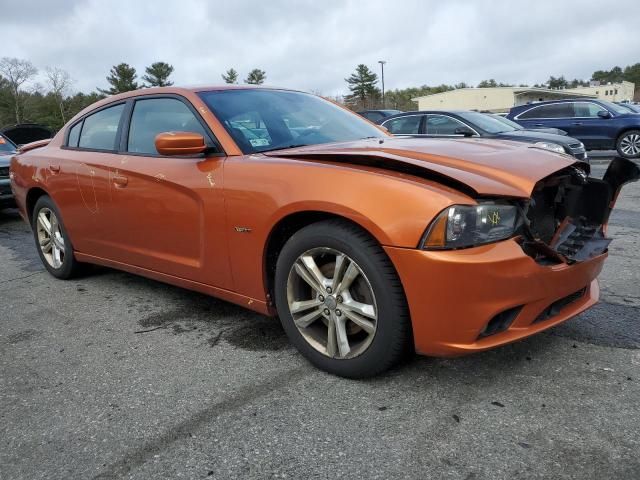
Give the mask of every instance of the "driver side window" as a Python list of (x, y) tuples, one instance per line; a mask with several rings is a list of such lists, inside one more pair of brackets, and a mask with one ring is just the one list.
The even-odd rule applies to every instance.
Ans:
[(460, 128), (469, 128), (464, 123), (446, 115), (428, 115), (426, 125), (426, 133), (432, 135), (460, 135), (455, 131)]
[(607, 111), (599, 105), (589, 102), (575, 102), (574, 107), (575, 117), (586, 118), (598, 118), (598, 112)]
[(383, 125), (391, 134), (408, 135), (414, 134), (415, 135), (420, 133), (420, 125), (423, 115), (409, 115), (407, 116), (395, 118), (383, 123)]
[(205, 138), (205, 142), (209, 144), (209, 137), (202, 125), (189, 108), (180, 100), (173, 98), (153, 98), (149, 99), (136, 100), (131, 119), (128, 138), (128, 152), (153, 155), (158, 155), (155, 145), (155, 137), (160, 133), (173, 131), (178, 132), (191, 132), (200, 134)]

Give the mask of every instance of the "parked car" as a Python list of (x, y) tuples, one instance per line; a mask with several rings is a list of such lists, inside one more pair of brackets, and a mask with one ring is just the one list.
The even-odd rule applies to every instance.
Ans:
[(619, 155), (626, 158), (640, 158), (640, 116), (617, 104), (597, 99), (574, 99), (572, 100), (550, 101), (518, 106), (511, 109), (508, 118), (515, 121), (526, 128), (535, 127), (549, 127), (560, 128), (567, 131), (569, 135), (578, 139), (583, 142), (587, 150), (617, 150)]
[[(513, 121), (506, 118), (506, 114), (503, 115), (499, 114), (488, 113), (486, 114), (509, 126), (518, 130), (531, 130), (537, 132), (549, 133), (552, 134), (566, 136), (567, 132), (563, 130), (555, 128), (546, 128), (542, 127), (525, 129), (524, 127), (517, 123)], [(485, 113), (484, 111), (480, 113)]]
[(441, 139), (393, 137), (355, 114), (319, 97), (299, 92), (246, 86), (187, 89), (172, 87), (137, 90), (103, 99), (76, 115), (52, 140), (24, 146), (11, 162), (12, 184), (21, 216), (31, 224), (36, 248), (46, 269), (57, 279), (71, 278), (86, 263), (100, 264), (213, 295), (268, 315), (278, 315), (291, 342), (316, 366), (345, 377), (369, 377), (390, 367), (412, 346), (419, 353), (440, 356), (469, 354), (512, 342), (556, 325), (594, 305), (598, 298), (597, 276), (606, 258), (608, 240), (602, 231), (621, 185), (640, 178), (640, 168), (629, 160), (614, 159), (603, 180), (588, 178), (584, 162), (523, 143), (480, 138)]
[(631, 103), (620, 103), (616, 102), (617, 105), (619, 105), (633, 113), (640, 113), (640, 105)]
[(360, 115), (374, 123), (379, 124), (386, 118), (390, 116), (402, 113), (402, 111), (398, 110), (388, 109), (383, 110), (367, 110), (356, 112)]
[(473, 111), (418, 111), (407, 112), (385, 119), (381, 125), (387, 128), (389, 132), (395, 135), (404, 135), (434, 137), (480, 137), (523, 142), (537, 147), (571, 155), (578, 159), (587, 161), (587, 156), (584, 146), (580, 141), (570, 137), (514, 127), (493, 116)]
[(7, 138), (0, 134), (0, 209), (11, 207), (15, 205), (13, 196), (10, 185), (9, 168), (11, 155), (15, 154), (16, 150), (16, 146)]

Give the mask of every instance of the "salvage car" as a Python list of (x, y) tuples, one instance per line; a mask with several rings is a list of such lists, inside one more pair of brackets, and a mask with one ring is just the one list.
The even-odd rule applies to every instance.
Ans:
[(640, 168), (625, 159), (614, 160), (603, 180), (587, 177), (588, 165), (571, 157), (524, 143), (479, 138), (439, 139), (394, 137), (344, 108), (316, 96), (292, 90), (229, 86), (191, 89), (171, 87), (151, 88), (108, 97), (77, 114), (52, 140), (26, 146), (11, 161), (12, 186), (22, 217), (31, 225), (36, 247), (46, 269), (56, 278), (69, 279), (86, 264), (104, 265), (209, 294), (267, 315), (278, 315), (289, 340), (313, 364), (331, 373), (354, 378), (376, 375), (395, 364), (409, 348), (426, 355), (454, 356), (490, 349), (548, 329), (593, 306), (599, 298), (597, 278), (607, 255), (606, 222), (622, 184), (639, 178)]
[(14, 206), (14, 201), (12, 192), (10, 187), (9, 168), (11, 155), (16, 152), (16, 146), (6, 137), (0, 134), (0, 209)]
[(508, 119), (496, 118), (491, 115), (474, 111), (458, 110), (444, 111), (443, 110), (407, 112), (387, 118), (380, 124), (394, 135), (405, 135), (431, 137), (479, 137), (517, 141), (531, 144), (537, 147), (571, 155), (578, 159), (587, 161), (587, 155), (584, 145), (577, 139), (570, 137), (532, 129), (511, 126)]

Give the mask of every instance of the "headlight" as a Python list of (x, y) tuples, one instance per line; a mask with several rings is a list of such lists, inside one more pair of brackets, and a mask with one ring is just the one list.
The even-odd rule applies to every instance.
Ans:
[(468, 247), (495, 242), (512, 237), (519, 225), (520, 220), (517, 206), (501, 203), (484, 202), (475, 206), (461, 205), (455, 205), (448, 208), (439, 214), (429, 227), (421, 244), (422, 249), (451, 249)]
[(559, 153), (566, 153), (564, 147), (561, 146), (561, 145), (550, 142), (546, 142), (542, 141), (543, 142), (537, 142), (532, 145), (535, 147), (540, 148), (552, 151)]

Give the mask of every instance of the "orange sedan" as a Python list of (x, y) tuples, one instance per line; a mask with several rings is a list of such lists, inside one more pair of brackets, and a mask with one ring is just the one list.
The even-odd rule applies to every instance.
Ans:
[(51, 140), (27, 145), (11, 161), (12, 188), (22, 216), (31, 225), (42, 263), (55, 278), (71, 278), (85, 263), (108, 266), (213, 295), (268, 315), (278, 315), (291, 342), (316, 366), (344, 377), (370, 377), (392, 366), (410, 347), (425, 355), (453, 356), (492, 348), (549, 328), (592, 306), (598, 299), (597, 277), (607, 254), (606, 221), (622, 184), (640, 178), (640, 170), (632, 161), (614, 160), (603, 180), (588, 177), (588, 166), (568, 156), (517, 143), (471, 138), (445, 139), (394, 138), (361, 117), (319, 97), (295, 91), (248, 87), (183, 89), (170, 87), (135, 91), (101, 100), (76, 116)]

